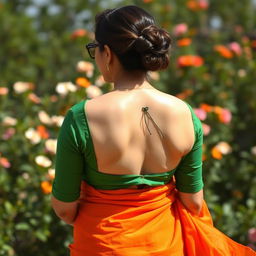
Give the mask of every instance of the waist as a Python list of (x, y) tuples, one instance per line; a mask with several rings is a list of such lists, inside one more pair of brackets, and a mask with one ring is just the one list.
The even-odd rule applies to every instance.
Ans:
[(125, 175), (109, 174), (100, 172), (92, 168), (87, 168), (83, 176), (83, 180), (90, 185), (98, 189), (111, 190), (115, 189), (134, 188), (140, 189), (146, 187), (152, 187), (164, 185), (170, 183), (176, 170), (172, 170), (168, 172), (153, 174), (135, 175), (131, 174), (129, 175)]

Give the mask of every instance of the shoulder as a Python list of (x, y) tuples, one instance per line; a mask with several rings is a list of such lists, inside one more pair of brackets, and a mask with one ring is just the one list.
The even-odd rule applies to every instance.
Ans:
[(192, 117), (191, 110), (192, 110), (190, 106), (187, 103), (176, 97), (168, 94), (163, 93), (160, 95), (161, 99), (160, 100), (162, 101), (165, 108), (166, 109), (165, 112), (168, 112), (168, 116), (173, 119), (177, 120), (181, 120), (186, 121), (184, 120), (190, 121)]

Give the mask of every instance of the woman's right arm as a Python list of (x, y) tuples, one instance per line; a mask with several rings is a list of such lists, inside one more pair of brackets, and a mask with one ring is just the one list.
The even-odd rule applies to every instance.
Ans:
[(203, 133), (202, 126), (200, 120), (196, 116), (191, 107), (189, 106), (192, 116), (193, 121), (195, 138), (193, 146), (189, 153), (188, 153), (182, 158), (180, 163), (177, 168), (175, 173), (176, 187), (178, 191), (178, 195), (180, 200), (183, 204), (191, 213), (195, 214), (199, 214), (202, 207), (203, 201), (203, 190), (202, 167), (202, 155), (203, 137)]
[(178, 194), (179, 198), (182, 203), (192, 214), (199, 215), (200, 212), (202, 207), (203, 201), (203, 190), (202, 188), (199, 192), (193, 193), (189, 193), (179, 192)]

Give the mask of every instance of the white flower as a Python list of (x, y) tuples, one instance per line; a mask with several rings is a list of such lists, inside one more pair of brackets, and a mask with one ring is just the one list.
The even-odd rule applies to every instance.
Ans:
[(32, 83), (24, 82), (17, 82), (12, 86), (14, 87), (14, 91), (19, 94), (25, 92), (30, 89), (32, 89), (33, 85)]
[(48, 175), (47, 175), (49, 179), (52, 179), (50, 180), (54, 179), (55, 175), (55, 169), (51, 168), (49, 169), (48, 170)]
[(94, 65), (90, 62), (84, 61), (79, 61), (77, 64), (77, 68), (78, 72), (85, 72), (87, 77), (92, 77), (94, 69)]
[(7, 116), (3, 119), (2, 124), (5, 126), (15, 126), (17, 123), (17, 119), (13, 118), (9, 116)]
[(98, 96), (102, 95), (102, 92), (100, 88), (96, 86), (92, 85), (90, 85), (87, 89), (86, 87), (86, 91), (87, 97), (92, 98), (94, 98)]
[(96, 85), (100, 87), (104, 85), (105, 83), (105, 81), (102, 75), (98, 76), (98, 77), (95, 82), (95, 86)]
[(238, 76), (242, 78), (246, 76), (247, 74), (246, 70), (242, 69), (239, 69), (237, 73), (238, 73)]
[(57, 116), (55, 115), (51, 117), (51, 120), (53, 124), (59, 127), (61, 127), (62, 124), (64, 120), (64, 117), (62, 116)]
[(30, 175), (26, 172), (25, 171), (22, 175), (22, 176), (25, 180), (29, 180), (30, 179)]
[(39, 111), (38, 115), (39, 119), (43, 124), (50, 125), (52, 124), (52, 121), (50, 117), (46, 112), (42, 110), (43, 111)]
[(57, 144), (57, 140), (55, 139), (47, 139), (45, 142), (45, 146), (47, 151), (53, 154), (56, 154)]
[(38, 144), (41, 140), (40, 134), (33, 128), (29, 128), (25, 133), (25, 137), (28, 139), (29, 139), (32, 144)]
[(43, 167), (47, 168), (51, 166), (52, 165), (52, 161), (48, 158), (47, 157), (42, 155), (38, 155), (35, 159), (36, 164)]
[(221, 153), (225, 155), (231, 152), (232, 150), (231, 146), (226, 142), (222, 141), (223, 142), (219, 142), (216, 146), (216, 147)]
[(75, 92), (77, 89), (76, 85), (75, 85), (71, 82), (60, 82), (62, 83), (58, 83), (56, 87), (56, 91), (61, 95), (67, 95), (69, 91), (70, 92)]
[(256, 146), (253, 146), (251, 149), (251, 153), (255, 156), (256, 156)]

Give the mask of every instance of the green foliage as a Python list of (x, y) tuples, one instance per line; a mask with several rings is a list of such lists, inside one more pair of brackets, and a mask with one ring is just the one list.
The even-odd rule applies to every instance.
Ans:
[[(51, 256), (68, 254), (67, 246), (72, 240), (72, 229), (57, 218), (51, 209), (49, 192), (51, 187), (54, 156), (54, 146), (49, 146), (49, 139), (56, 140), (60, 121), (67, 109), (84, 98), (108, 91), (110, 85), (104, 84), (100, 87), (99, 72), (88, 64), (83, 72), (77, 70), (76, 65), (80, 60), (89, 60), (83, 46), (92, 39), (93, 23), (94, 15), (105, 8), (134, 3), (146, 9), (156, 17), (157, 22), (172, 34), (173, 44), (170, 67), (165, 71), (160, 73), (160, 78), (153, 74), (152, 82), (157, 88), (186, 100), (196, 109), (203, 122), (205, 134), (204, 145), (204, 169), (205, 197), (217, 227), (237, 241), (246, 244), (250, 243), (247, 233), (250, 228), (256, 227), (256, 179), (255, 175), (256, 155), (256, 89), (255, 85), (256, 77), (256, 58), (255, 4), (248, 0), (241, 2), (232, 0), (224, 1), (210, 1), (209, 6), (194, 9), (188, 6), (188, 0), (134, 1), (105, 1), (31, 0), (14, 0), (0, 2), (0, 36), (1, 40), (0, 55), (0, 214), (0, 255), (8, 256), (15, 255), (47, 255)], [(188, 55), (201, 56), (204, 63), (197, 66), (186, 59), (185, 64), (180, 58)], [(180, 23), (185, 23), (188, 29), (179, 34), (175, 30)], [(182, 39), (190, 38), (193, 43), (182, 46)], [(237, 51), (229, 45), (235, 41), (238, 45)], [(218, 51), (217, 45), (225, 46), (225, 50)], [(73, 81), (58, 86), (56, 92), (56, 84), (67, 81)], [(16, 85), (18, 81), (25, 81), (25, 84)], [(44, 156), (43, 161), (39, 161), (38, 156)], [(79, 82), (77, 78), (87, 78)], [(94, 85), (89, 86), (88, 79)], [(6, 117), (16, 118), (11, 120)]]

